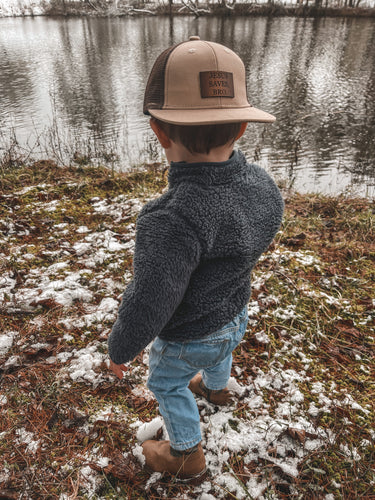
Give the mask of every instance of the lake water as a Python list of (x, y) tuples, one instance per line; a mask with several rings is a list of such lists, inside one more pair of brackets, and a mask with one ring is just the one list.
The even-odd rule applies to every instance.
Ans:
[(160, 160), (162, 154), (149, 129), (147, 117), (142, 115), (143, 94), (148, 74), (157, 55), (168, 46), (186, 39), (192, 34), (227, 45), (240, 55), (246, 65), (249, 100), (252, 104), (275, 115), (277, 119), (274, 125), (251, 124), (239, 145), (251, 161), (255, 160), (274, 176), (304, 192), (313, 191), (336, 193), (352, 188), (354, 192), (366, 196), (375, 195), (375, 19), (222, 18), (154, 17), (91, 19), (83, 18), (0, 18), (0, 148), (15, 139), (36, 157), (52, 153), (64, 160), (77, 150), (99, 158), (102, 151), (113, 152), (112, 164), (116, 169), (125, 170), (144, 161)]

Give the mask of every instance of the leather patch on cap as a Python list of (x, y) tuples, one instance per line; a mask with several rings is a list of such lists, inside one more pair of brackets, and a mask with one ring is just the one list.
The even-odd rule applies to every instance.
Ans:
[(219, 71), (205, 71), (200, 73), (200, 80), (201, 96), (202, 98), (217, 97), (228, 97), (233, 98), (234, 94), (233, 73), (229, 72)]

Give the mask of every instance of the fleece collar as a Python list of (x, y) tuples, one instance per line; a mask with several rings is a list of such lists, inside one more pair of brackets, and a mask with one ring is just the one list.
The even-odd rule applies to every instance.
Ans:
[(196, 163), (176, 162), (172, 162), (170, 167), (168, 180), (171, 189), (182, 182), (190, 182), (207, 185), (218, 185), (231, 183), (239, 179), (240, 175), (246, 165), (246, 161), (244, 156), (241, 151), (234, 151), (230, 158), (226, 161), (222, 162)]

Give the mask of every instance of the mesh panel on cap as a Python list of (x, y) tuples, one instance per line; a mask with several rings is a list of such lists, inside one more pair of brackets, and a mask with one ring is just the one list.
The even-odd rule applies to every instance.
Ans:
[(143, 114), (149, 115), (148, 109), (162, 109), (164, 104), (164, 97), (165, 70), (170, 55), (173, 51), (180, 43), (170, 47), (161, 53), (156, 60), (149, 76), (145, 91), (143, 107)]

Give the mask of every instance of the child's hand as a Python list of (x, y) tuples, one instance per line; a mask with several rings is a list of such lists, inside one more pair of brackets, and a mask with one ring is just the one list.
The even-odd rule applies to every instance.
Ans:
[(111, 360), (110, 359), (109, 368), (119, 379), (122, 379), (124, 374), (128, 369), (124, 364), (116, 364)]

